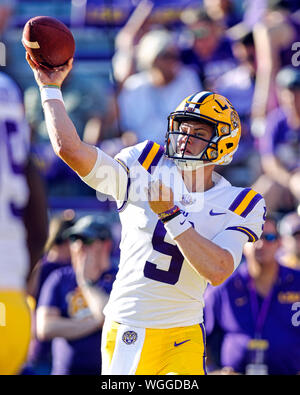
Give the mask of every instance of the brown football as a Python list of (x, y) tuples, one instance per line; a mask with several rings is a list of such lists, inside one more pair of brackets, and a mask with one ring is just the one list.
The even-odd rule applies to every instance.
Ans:
[(32, 59), (37, 65), (50, 69), (64, 65), (70, 58), (74, 56), (75, 48), (75, 42), (71, 31), (60, 21), (55, 18), (46, 16), (38, 16), (29, 20), (24, 27), (23, 31), (22, 42), (26, 50)]

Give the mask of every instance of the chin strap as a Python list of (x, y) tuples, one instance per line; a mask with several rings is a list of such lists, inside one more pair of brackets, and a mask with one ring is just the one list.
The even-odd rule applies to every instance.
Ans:
[(174, 161), (178, 168), (182, 170), (191, 171), (196, 170), (196, 169), (208, 166), (214, 165), (217, 163), (198, 161), (190, 161), (182, 159), (177, 159), (173, 158)]

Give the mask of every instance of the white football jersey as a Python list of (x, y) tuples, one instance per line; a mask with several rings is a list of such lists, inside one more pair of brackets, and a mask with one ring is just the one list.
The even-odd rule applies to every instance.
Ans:
[[(138, 327), (159, 328), (168, 328), (192, 325), (203, 322), (203, 295), (208, 282), (187, 262), (155, 213), (150, 209), (145, 189), (150, 181), (160, 178), (165, 185), (173, 188), (174, 200), (181, 210), (185, 218), (199, 234), (230, 252), (233, 256), (235, 268), (240, 263), (243, 246), (247, 241), (255, 241), (261, 236), (265, 213), (264, 199), (257, 193), (249, 188), (240, 188), (234, 187), (217, 173), (213, 173), (214, 187), (202, 193), (188, 193), (181, 175), (175, 163), (164, 155), (164, 148), (151, 141), (146, 142), (122, 150), (114, 160), (99, 150), (97, 162), (89, 175), (83, 178), (85, 182), (99, 191), (111, 194), (117, 200), (120, 214), (120, 219), (122, 226), (121, 253), (119, 269), (109, 300), (104, 312), (108, 318), (117, 322)], [(106, 168), (115, 170), (102, 170)]]
[(22, 211), (26, 205), (28, 200), (28, 188), (24, 173), (24, 169), (26, 165), (29, 151), (29, 128), (25, 118), (22, 97), (19, 89), (15, 83), (4, 73), (0, 73), (0, 257), (0, 288), (5, 288), (22, 289), (25, 284), (25, 279), (28, 269), (28, 254), (26, 244), (26, 232), (22, 218)]

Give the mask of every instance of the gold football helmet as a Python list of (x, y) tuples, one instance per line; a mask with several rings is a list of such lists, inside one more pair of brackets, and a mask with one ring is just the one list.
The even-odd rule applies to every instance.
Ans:
[[(182, 101), (175, 111), (170, 114), (168, 118), (168, 130), (166, 136), (166, 156), (175, 160), (176, 164), (182, 169), (187, 168), (193, 169), (209, 165), (227, 165), (232, 161), (233, 155), (237, 149), (241, 134), (241, 125), (239, 117), (236, 111), (228, 99), (221, 95), (210, 92), (203, 91), (189, 96)], [(189, 135), (187, 139), (193, 137), (207, 142), (206, 146), (200, 154), (196, 156), (185, 154), (187, 143), (185, 144), (185, 148), (182, 152), (178, 152), (177, 142), (180, 136), (187, 134), (180, 130), (180, 123), (189, 120), (206, 122), (214, 127), (213, 132), (209, 141), (201, 137)]]

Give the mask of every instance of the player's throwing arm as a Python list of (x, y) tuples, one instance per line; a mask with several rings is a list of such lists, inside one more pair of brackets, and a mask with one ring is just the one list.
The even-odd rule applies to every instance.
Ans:
[(72, 69), (73, 59), (69, 60), (67, 65), (51, 70), (43, 69), (39, 67), (31, 60), (30, 55), (26, 52), (26, 59), (33, 71), (37, 83), (41, 91), (42, 103), (44, 111), (47, 129), (51, 143), (56, 154), (81, 176), (87, 175), (93, 167), (96, 161), (97, 155), (96, 148), (81, 141), (74, 126), (67, 113), (63, 101), (60, 89), (63, 82)]

